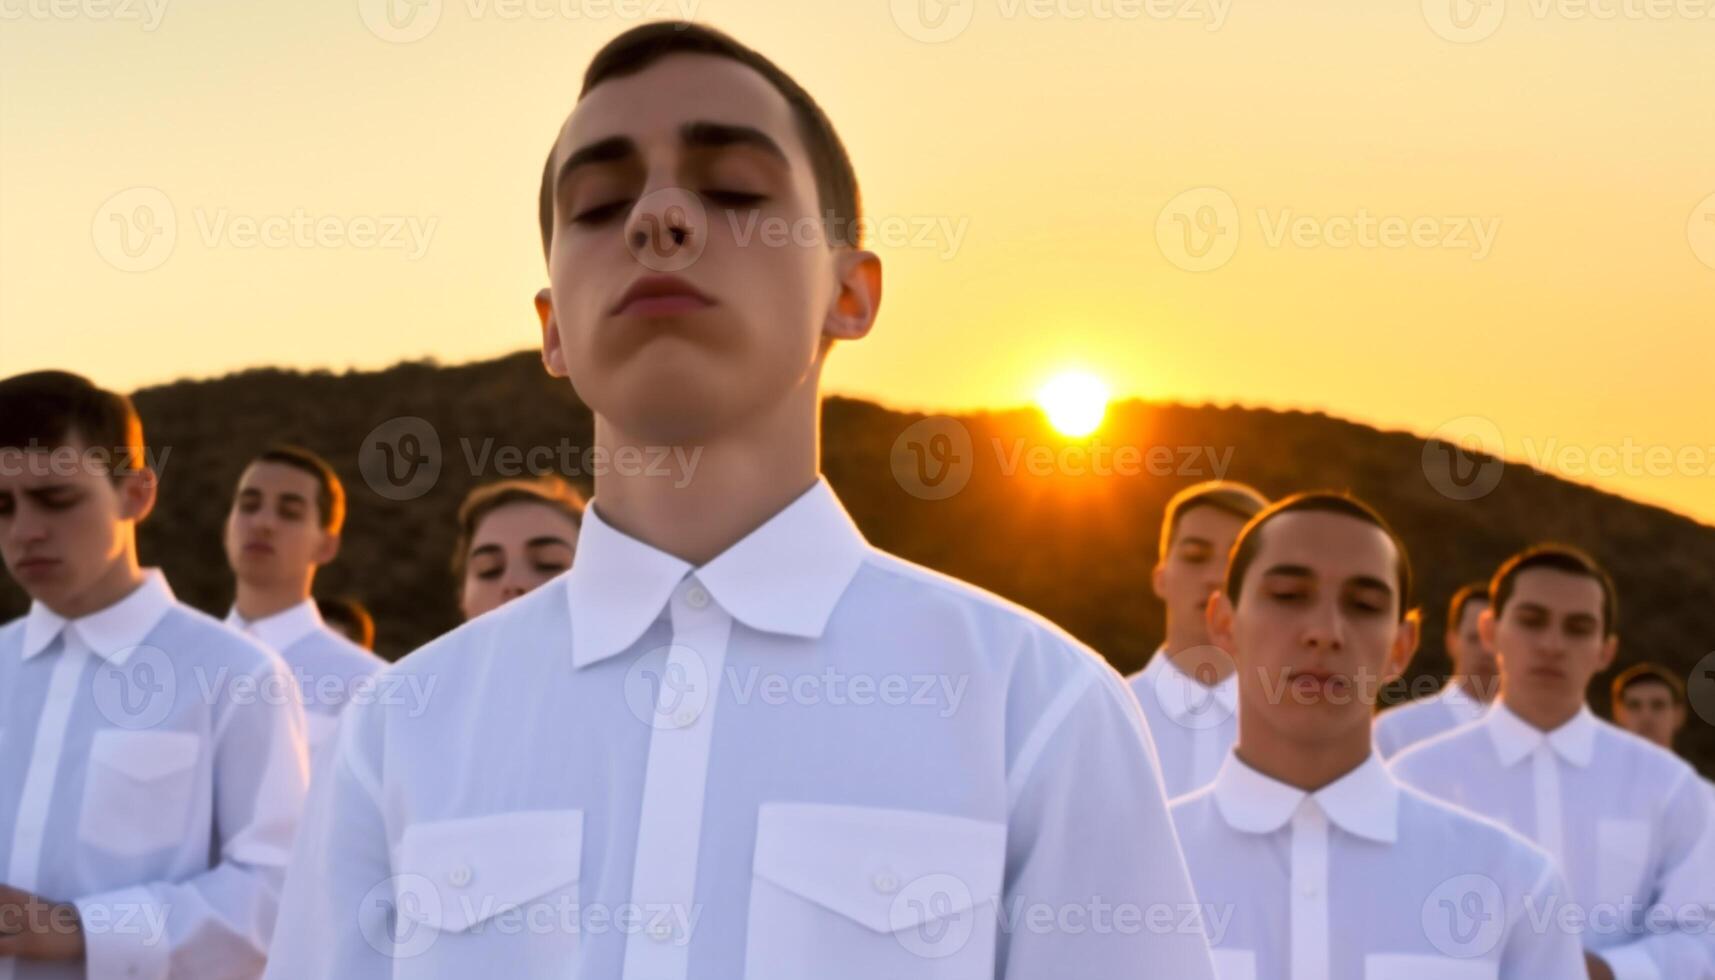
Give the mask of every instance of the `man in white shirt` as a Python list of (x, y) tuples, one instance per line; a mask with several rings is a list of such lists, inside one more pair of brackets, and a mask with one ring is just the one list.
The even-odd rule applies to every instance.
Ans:
[(1402, 545), (1378, 514), (1349, 496), (1312, 492), (1278, 502), (1247, 525), (1237, 542), (1224, 591), (1210, 603), (1211, 634), (1239, 663), (1239, 736), (1212, 785), (1174, 801), (1173, 811), (1199, 898), (1209, 907), (1217, 970), (1222, 980), (1564, 980), (1582, 972), (1577, 938), (1561, 930), (1531, 928), (1529, 908), (1565, 899), (1565, 888), (1547, 854), (1506, 830), (1398, 785), (1372, 747), (1369, 717), (1381, 685), (1398, 676), (1414, 651), (1417, 633), (1406, 626), (1412, 573)]
[(0, 380), (0, 549), (8, 570), (34, 600), (27, 615), (0, 627), (0, 980), (143, 980), (259, 977), (306, 785), (303, 715), (290, 676), (277, 656), (176, 600), (158, 570), (139, 568), (134, 530), (156, 501), (157, 477), (144, 460), (142, 428), (128, 399), (64, 372), (39, 372)]
[(1558, 858), (1576, 904), (1555, 911), (1554, 920), (1581, 930), (1591, 978), (1629, 980), (1705, 980), (1715, 976), (1715, 829), (1709, 796), (1691, 768), (1673, 755), (1594, 716), (1584, 701), (1591, 678), (1611, 663), (1617, 648), (1618, 603), (1611, 578), (1590, 556), (1565, 545), (1531, 547), (1502, 565), (1491, 584), (1492, 606), (1481, 619), (1485, 640), (1498, 652), (1502, 680), (1501, 697), (1481, 720), (1408, 749), (1391, 763), (1400, 780), (1515, 829)]
[(1390, 759), (1408, 746), (1475, 720), (1485, 712), (1499, 688), (1498, 667), (1493, 653), (1483, 645), (1478, 627), (1481, 612), (1488, 608), (1488, 583), (1469, 583), (1457, 591), (1450, 603), (1444, 643), (1453, 665), (1453, 675), (1437, 694), (1385, 710), (1377, 715), (1374, 725), (1374, 742), (1384, 759)]
[(345, 514), (344, 488), (328, 462), (305, 448), (281, 445), (266, 449), (243, 470), (225, 525), (224, 547), (236, 580), (236, 599), (226, 621), (280, 654), (299, 683), (304, 704), (313, 771), (317, 771), (341, 711), (354, 696), (374, 696), (373, 678), (386, 662), (332, 630), (323, 621), (311, 592), (317, 569), (337, 556)]
[[(661, 23), (630, 30), (598, 53), (544, 171), (542, 223), (551, 287), (539, 296), (546, 364), (594, 410), (597, 450), (617, 464), (600, 471), (569, 572), (411, 654), (382, 675), (441, 677), (436, 695), (418, 716), (384, 703), (352, 706), (314, 793), (286, 889), (269, 977), (570, 978), (802, 980), (806, 978), (1211, 978), (1209, 952), (1136, 703), (1115, 671), (1060, 630), (994, 596), (881, 553), (865, 542), (818, 471), (818, 376), (830, 345), (868, 333), (880, 298), (880, 259), (859, 247), (856, 181), (831, 125), (806, 93), (763, 57), (700, 24)], [(661, 467), (616, 463), (653, 445)]]
[(1230, 655), (1210, 641), (1204, 609), (1221, 586), (1230, 549), (1244, 523), (1268, 505), (1265, 497), (1244, 483), (1210, 480), (1178, 491), (1165, 508), (1159, 541), (1159, 556), (1151, 578), (1152, 591), (1165, 607), (1164, 642), (1142, 670), (1127, 680), (1143, 709), (1169, 799), (1208, 784), (1232, 746), (1237, 728), (1235, 705), (1237, 684)]

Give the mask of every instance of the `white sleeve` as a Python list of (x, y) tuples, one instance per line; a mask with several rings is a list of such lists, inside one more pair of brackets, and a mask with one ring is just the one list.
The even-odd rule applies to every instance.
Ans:
[(377, 766), (368, 759), (366, 731), (382, 717), (367, 705), (347, 707), (329, 749), (325, 767), (317, 774), (287, 878), (265, 980), (299, 980), (312, 977), (322, 980), (363, 980), (392, 976), (397, 924), (388, 839), (380, 804), (381, 794)]
[(214, 823), (218, 853), (214, 867), (184, 880), (152, 882), (74, 900), (85, 927), (87, 974), (93, 980), (124, 977), (128, 980), (163, 980), (170, 976), (202, 976), (218, 963), (222, 976), (260, 977), (269, 945), (282, 882), (304, 801), (308, 777), (305, 723), (297, 686), (282, 661), (275, 658), (253, 677), (259, 689), (286, 692), (284, 697), (230, 698), (218, 708), (214, 729)]
[(1180, 980), (1214, 980), (1211, 954), (1140, 709), (1120, 678), (1102, 666), (1064, 689), (1035, 720), (1009, 773), (1010, 813), (997, 975), (1014, 980), (1115, 980), (1170, 977)]
[(1715, 980), (1715, 933), (1709, 926), (1715, 919), (1715, 815), (1701, 781), (1688, 769), (1676, 790), (1670, 795), (1662, 824), (1663, 841), (1662, 870), (1650, 895), (1644, 917), (1649, 926), (1647, 935), (1628, 944), (1595, 951), (1614, 971), (1616, 980)]

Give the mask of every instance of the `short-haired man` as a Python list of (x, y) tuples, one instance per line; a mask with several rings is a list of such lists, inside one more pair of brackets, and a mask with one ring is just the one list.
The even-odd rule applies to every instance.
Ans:
[(1375, 717), (1375, 743), (1384, 758), (1388, 760), (1410, 745), (1476, 720), (1485, 712), (1498, 691), (1498, 669), (1493, 653), (1483, 645), (1478, 625), (1481, 613), (1489, 606), (1488, 582), (1465, 584), (1450, 601), (1444, 643), (1453, 665), (1453, 675), (1437, 694), (1385, 710)]
[(27, 614), (0, 629), (0, 980), (120, 980), (124, 978), (254, 978), (261, 973), (306, 784), (303, 714), (290, 675), (277, 655), (174, 599), (160, 571), (139, 567), (135, 530), (156, 502), (157, 476), (146, 462), (141, 424), (129, 400), (70, 373), (49, 371), (0, 379), (0, 550), (8, 570), (33, 600)]
[(385, 664), (384, 660), (327, 627), (310, 593), (317, 570), (338, 555), (345, 514), (345, 491), (329, 463), (305, 448), (282, 445), (269, 448), (252, 460), (241, 474), (225, 524), (224, 547), (236, 581), (236, 600), (225, 622), (281, 654), (300, 686), (305, 709), (312, 771), (317, 771), (342, 709)]
[[(830, 346), (868, 333), (880, 298), (880, 258), (858, 246), (856, 180), (830, 123), (801, 87), (759, 54), (701, 25), (661, 22), (629, 30), (598, 52), (544, 168), (541, 216), (550, 287), (538, 294), (546, 366), (592, 408), (596, 446), (611, 458), (652, 447), (697, 447), (695, 476), (639, 466), (599, 470), (569, 571), (410, 654), (383, 675), (443, 680), (426, 712), (363, 703), (350, 710), (299, 837), (270, 966), (270, 977), (556, 978), (838, 980), (845, 978), (1212, 977), (1210, 957), (1136, 703), (1114, 670), (1062, 632), (993, 596), (883, 554), (865, 542), (818, 470), (819, 376)], [(1182, 911), (1173, 928), (1150, 929), (1137, 921), (1154, 908)]]
[(1242, 525), (1268, 505), (1266, 498), (1246, 484), (1228, 481), (1209, 481), (1190, 486), (1175, 494), (1165, 508), (1151, 585), (1165, 612), (1164, 642), (1142, 670), (1127, 679), (1145, 714), (1169, 799), (1206, 785), (1214, 776), (1236, 738), (1237, 681), (1230, 656), (1211, 641), (1206, 622), (1206, 607), (1224, 579), (1228, 555)]
[(1590, 680), (1612, 662), (1618, 645), (1618, 601), (1613, 581), (1593, 558), (1578, 549), (1553, 544), (1531, 547), (1503, 563), (1491, 583), (1492, 604), (1481, 620), (1485, 641), (1497, 652), (1502, 680), (1501, 697), (1480, 721), (1419, 744), (1397, 756), (1392, 765), (1400, 780), (1524, 833), (1559, 860), (1577, 906), (1556, 912), (1552, 922), (1570, 922), (1581, 931), (1590, 976), (1596, 980), (1705, 980), (1715, 976), (1715, 838), (1715, 814), (1703, 784), (1687, 764), (1663, 749), (1595, 717), (1585, 702)]

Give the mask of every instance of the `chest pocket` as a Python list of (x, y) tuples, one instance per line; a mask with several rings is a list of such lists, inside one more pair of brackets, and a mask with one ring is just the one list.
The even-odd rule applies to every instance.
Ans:
[(518, 978), (579, 975), (575, 958), (579, 951), (579, 885), (583, 836), (583, 814), (581, 809), (515, 812), (410, 825), (395, 850), (392, 903), (384, 933), (377, 929), (369, 941), (393, 957), (395, 978), (463, 976)]
[(197, 764), (203, 740), (192, 732), (105, 730), (94, 732), (78, 824), (78, 839), (91, 847), (126, 856), (139, 856), (184, 844), (197, 787)]
[(1412, 954), (1370, 954), (1365, 957), (1364, 980), (1498, 980), (1499, 972), (1497, 964), (1484, 961), (1457, 959), (1443, 956)]
[(759, 810), (746, 943), (746, 980), (876, 980), (988, 980), (993, 977), (998, 903), (1005, 857), (1004, 824), (924, 812), (849, 806), (775, 803)]

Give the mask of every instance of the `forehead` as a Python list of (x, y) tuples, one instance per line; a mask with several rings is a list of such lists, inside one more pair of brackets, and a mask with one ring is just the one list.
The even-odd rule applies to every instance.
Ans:
[(80, 439), (74, 436), (62, 445), (54, 447), (22, 448), (12, 447), (0, 448), (0, 489), (19, 491), (57, 485), (106, 483), (114, 459), (112, 453), (88, 450)]
[(1194, 504), (1190, 510), (1182, 511), (1179, 516), (1175, 539), (1194, 537), (1209, 540), (1234, 538), (1247, 522), (1238, 516), (1210, 504)]
[(527, 540), (535, 537), (549, 535), (570, 539), (576, 535), (577, 525), (564, 514), (555, 508), (545, 504), (527, 501), (517, 501), (502, 505), (484, 516), (475, 530), (473, 545), (504, 540)]
[(1249, 574), (1263, 574), (1271, 567), (1281, 565), (1303, 566), (1322, 579), (1336, 582), (1363, 575), (1391, 583), (1396, 580), (1398, 553), (1389, 535), (1373, 524), (1348, 515), (1322, 512), (1294, 512), (1276, 516), (1260, 529), (1261, 540)]
[(704, 54), (670, 54), (636, 73), (610, 78), (591, 88), (564, 123), (555, 146), (555, 164), (577, 148), (613, 137), (627, 137), (635, 141), (646, 155), (677, 145), (682, 124), (697, 121), (752, 127), (769, 135), (786, 153), (795, 170), (808, 171), (808, 160), (788, 102), (758, 71), (730, 59)]
[(275, 461), (266, 460), (255, 462), (248, 466), (240, 478), (239, 489), (281, 494), (294, 493), (313, 500), (320, 489), (320, 484), (316, 477), (299, 468)]
[(1467, 601), (1462, 609), (1460, 624), (1465, 625), (1474, 624), (1478, 619), (1483, 611), (1489, 608), (1491, 602), (1487, 599), (1474, 598)]
[(1653, 678), (1646, 678), (1634, 681), (1626, 687), (1622, 695), (1622, 700), (1628, 701), (1637, 700), (1671, 700), (1673, 696), (1671, 688), (1663, 681)]
[(1508, 604), (1509, 611), (1520, 603), (1528, 603), (1566, 614), (1587, 613), (1593, 616), (1601, 616), (1604, 600), (1602, 585), (1592, 577), (1551, 568), (1532, 568), (1517, 574), (1513, 586), (1513, 594)]

